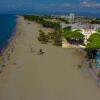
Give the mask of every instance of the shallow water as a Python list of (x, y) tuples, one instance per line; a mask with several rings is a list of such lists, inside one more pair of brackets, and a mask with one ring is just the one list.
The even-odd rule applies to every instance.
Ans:
[(11, 15), (8, 14), (4, 15), (0, 15), (0, 48), (2, 48), (6, 45), (8, 41), (11, 37), (13, 34), (16, 23), (16, 16), (15, 15)]

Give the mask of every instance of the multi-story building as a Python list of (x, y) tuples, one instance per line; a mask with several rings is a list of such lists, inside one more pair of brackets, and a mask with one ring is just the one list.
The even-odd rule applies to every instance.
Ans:
[(70, 13), (69, 16), (68, 21), (69, 19), (69, 22), (73, 23), (75, 18), (75, 14), (74, 13)]

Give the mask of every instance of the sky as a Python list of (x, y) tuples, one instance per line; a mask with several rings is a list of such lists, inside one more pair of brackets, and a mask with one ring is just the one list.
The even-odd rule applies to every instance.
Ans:
[(20, 11), (25, 12), (23, 11), (32, 12), (64, 12), (62, 13), (69, 12), (87, 12), (96, 13), (100, 13), (99, 8), (100, 10), (100, 0), (0, 0), (0, 13), (4, 12), (8, 13), (6, 12), (22, 12)]

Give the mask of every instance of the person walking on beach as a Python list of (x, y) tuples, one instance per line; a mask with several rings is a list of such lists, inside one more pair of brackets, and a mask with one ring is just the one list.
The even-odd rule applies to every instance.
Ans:
[(40, 49), (38, 54), (41, 54), (39, 55), (44, 54), (43, 50), (41, 49)]
[(43, 52), (41, 48), (40, 51), (41, 54)]

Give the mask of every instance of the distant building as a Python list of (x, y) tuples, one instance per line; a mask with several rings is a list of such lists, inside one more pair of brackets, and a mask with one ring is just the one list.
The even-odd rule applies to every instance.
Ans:
[(70, 13), (69, 16), (68, 20), (69, 18), (69, 22), (72, 22), (73, 23), (75, 18), (75, 14), (74, 13)]
[(100, 25), (93, 25), (94, 30), (97, 30), (95, 31), (100, 30)]
[(73, 13), (68, 14), (70, 15), (62, 15), (61, 18), (68, 19), (69, 22), (72, 23), (74, 22), (75, 18), (75, 14)]

